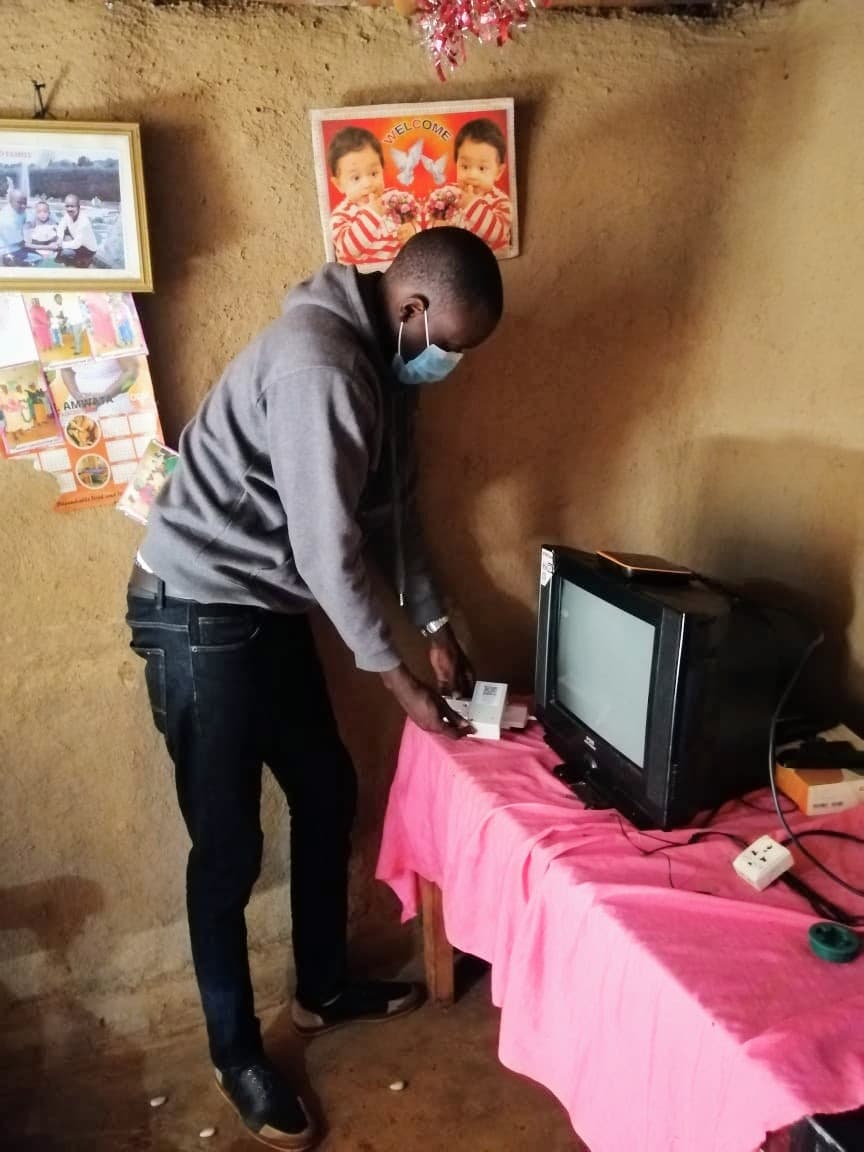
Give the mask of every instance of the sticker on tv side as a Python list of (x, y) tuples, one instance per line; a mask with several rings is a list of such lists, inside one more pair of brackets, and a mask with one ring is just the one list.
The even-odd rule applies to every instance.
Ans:
[(540, 581), (541, 587), (545, 587), (551, 579), (554, 573), (554, 555), (551, 550), (544, 548), (541, 551), (541, 560)]

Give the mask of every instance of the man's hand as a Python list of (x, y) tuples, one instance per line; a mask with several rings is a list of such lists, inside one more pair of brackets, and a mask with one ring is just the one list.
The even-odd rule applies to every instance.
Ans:
[(429, 637), (429, 658), (436, 680), (436, 685), (442, 694), (470, 697), (473, 690), (475, 679), (474, 673), (469, 661), (460, 646), (449, 623)]
[(472, 732), (471, 724), (451, 709), (442, 698), (426, 685), (416, 679), (403, 664), (390, 671), (381, 673), (382, 680), (395, 697), (408, 716), (424, 731), (441, 734), (453, 739), (458, 739)]

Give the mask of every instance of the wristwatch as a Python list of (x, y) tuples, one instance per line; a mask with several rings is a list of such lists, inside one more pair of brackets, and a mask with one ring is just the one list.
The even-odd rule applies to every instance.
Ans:
[(420, 630), (422, 635), (427, 639), (440, 631), (443, 627), (449, 623), (449, 616), (446, 614), (429, 622)]

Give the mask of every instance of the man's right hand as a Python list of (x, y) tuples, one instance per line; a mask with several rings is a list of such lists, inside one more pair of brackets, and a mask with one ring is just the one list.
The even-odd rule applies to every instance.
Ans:
[(381, 678), (410, 719), (424, 731), (444, 735), (452, 739), (459, 739), (469, 734), (472, 730), (470, 723), (449, 707), (443, 698), (419, 680), (402, 664), (393, 670), (381, 673)]

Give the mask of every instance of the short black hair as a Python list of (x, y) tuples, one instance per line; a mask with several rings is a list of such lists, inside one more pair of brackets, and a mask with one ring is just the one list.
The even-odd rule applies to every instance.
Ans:
[(507, 149), (504, 134), (498, 125), (488, 118), (479, 118), (465, 123), (457, 134), (454, 143), (454, 159), (458, 160), (459, 149), (466, 140), (487, 144), (495, 148), (501, 165), (506, 162)]
[(356, 126), (348, 126), (336, 133), (329, 146), (327, 156), (328, 166), (332, 176), (337, 176), (339, 163), (345, 155), (370, 147), (375, 150), (383, 167), (384, 163), (383, 150), (380, 141), (370, 130)]
[(440, 227), (420, 232), (407, 241), (394, 260), (387, 273), (388, 278), (403, 286), (410, 292), (421, 294), (431, 291), (439, 298), (447, 298), (455, 303), (482, 307), (496, 322), (503, 310), (503, 287), (497, 259), (486, 243), (468, 230), (456, 227)]

